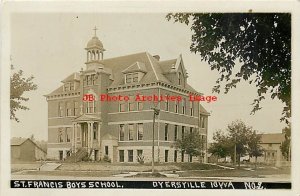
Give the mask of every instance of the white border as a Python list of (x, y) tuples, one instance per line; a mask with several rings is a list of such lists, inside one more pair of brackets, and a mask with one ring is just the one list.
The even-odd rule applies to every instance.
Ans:
[[(1, 2), (1, 67), (0, 71), (1, 85), (0, 103), (1, 113), (1, 119), (0, 123), (1, 127), (1, 138), (0, 191), (0, 195), (59, 195), (63, 194), (86, 195), (104, 195), (127, 194), (134, 195), (149, 194), (163, 195), (167, 194), (178, 195), (192, 194), (193, 195), (205, 194), (239, 195), (243, 194), (244, 196), (251, 195), (299, 195), (300, 191), (300, 154), (298, 149), (300, 149), (299, 139), (300, 127), (299, 103), (300, 67), (300, 53), (299, 46), (300, 42), (299, 35), (300, 11), (299, 1), (286, 0), (278, 1), (271, 0), (265, 1), (254, 0), (250, 1), (227, 0), (213, 1), (215, 0), (199, 1), (157, 1), (89, 1), (91, 2), (83, 1), (73, 2), (61, 1), (43, 2), (39, 1), (25, 2), (24, 1), (6, 2)], [(293, 29), (292, 40), (292, 66), (293, 70), (292, 75), (292, 112), (293, 116), (292, 121), (292, 190), (257, 190), (253, 191), (237, 190), (230, 191), (224, 190), (142, 190), (135, 189), (117, 190), (100, 189), (94, 190), (83, 189), (79, 190), (29, 189), (31, 190), (13, 189), (9, 189), (10, 171), (10, 143), (9, 96), (9, 76), (10, 70), (9, 66), (10, 36), (10, 14), (14, 12), (84, 12), (88, 13), (97, 12), (131, 12), (136, 13), (151, 12), (155, 13), (162, 12), (247, 12), (250, 8), (254, 12), (292, 12), (292, 25)]]

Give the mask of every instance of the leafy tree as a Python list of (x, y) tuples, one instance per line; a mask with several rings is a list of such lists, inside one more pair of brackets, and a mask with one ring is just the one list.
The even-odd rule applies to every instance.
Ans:
[(248, 127), (244, 122), (240, 120), (236, 120), (229, 124), (227, 128), (229, 139), (235, 146), (236, 150), (236, 154), (239, 155), (236, 157), (238, 161), (238, 166), (240, 166), (240, 158), (245, 155), (248, 151), (248, 143), (250, 136), (250, 135), (252, 132), (252, 127)]
[(213, 92), (220, 93), (221, 82), (226, 83), (224, 89), (226, 94), (231, 88), (235, 88), (240, 81), (243, 80), (256, 84), (258, 97), (253, 102), (252, 114), (261, 109), (260, 102), (265, 99), (266, 93), (271, 93), (271, 99), (277, 98), (282, 101), (285, 105), (283, 109), (281, 121), (289, 123), (291, 108), (291, 14), (287, 13), (212, 13), (208, 14), (198, 13), (171, 13), (166, 16), (167, 20), (172, 20), (189, 25), (193, 33), (192, 38), (192, 42), (190, 48), (191, 52), (200, 54), (202, 60), (207, 61), (212, 70), (217, 70), (221, 76), (217, 79), (216, 84), (213, 88)]
[(233, 152), (234, 144), (232, 144), (227, 136), (220, 130), (218, 130), (213, 134), (213, 138), (214, 142), (213, 142), (208, 150), (208, 152), (213, 154), (213, 155), (217, 156), (218, 160), (220, 158), (224, 158), (231, 155)]
[(196, 156), (202, 155), (202, 151), (206, 148), (204, 148), (205, 141), (197, 131), (193, 131), (192, 133), (186, 134), (185, 135), (180, 141), (180, 139), (176, 141), (176, 148), (180, 149), (183, 152), (191, 156), (191, 157)]
[(263, 150), (262, 146), (260, 145), (261, 135), (256, 134), (256, 133), (254, 130), (250, 135), (248, 143), (248, 152), (250, 157), (255, 157), (255, 170), (257, 166), (257, 157), (262, 156), (264, 151)]
[[(30, 99), (23, 96), (24, 92), (29, 91), (36, 90), (38, 86), (31, 81), (35, 78), (31, 75), (28, 79), (23, 76), (23, 72), (24, 71), (20, 70), (19, 71), (13, 72), (10, 78), (10, 119), (14, 120), (19, 123), (19, 119), (16, 116), (16, 111), (19, 110), (28, 110), (30, 109), (22, 104)], [(12, 64), (10, 69), (14, 70), (14, 68)]]
[(280, 148), (283, 156), (289, 161), (291, 160), (291, 149), (290, 145), (291, 139), (291, 129), (290, 124), (289, 126), (284, 128), (282, 131), (285, 135), (285, 141), (281, 144)]

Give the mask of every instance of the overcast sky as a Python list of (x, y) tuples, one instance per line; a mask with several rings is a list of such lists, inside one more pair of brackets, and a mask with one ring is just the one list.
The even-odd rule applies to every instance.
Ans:
[(252, 108), (251, 104), (256, 95), (256, 87), (245, 82), (241, 82), (236, 89), (232, 89), (228, 94), (212, 94), (212, 88), (218, 76), (218, 71), (211, 71), (209, 65), (205, 62), (201, 62), (199, 54), (192, 54), (189, 50), (192, 32), (188, 26), (167, 21), (164, 14), (61, 14), (14, 14), (11, 19), (11, 49), (12, 61), (16, 69), (22, 69), (26, 76), (34, 75), (34, 80), (39, 89), (25, 94), (31, 99), (25, 104), (31, 109), (27, 111), (18, 111), (17, 115), (21, 122), (12, 122), (12, 137), (28, 137), (32, 134), (38, 139), (47, 140), (47, 103), (44, 95), (49, 93), (61, 85), (60, 81), (72, 73), (85, 67), (86, 53), (84, 48), (93, 35), (93, 29), (96, 24), (98, 29), (97, 34), (105, 48), (104, 58), (116, 57), (146, 51), (153, 55), (159, 54), (162, 60), (173, 59), (182, 54), (185, 66), (189, 75), (188, 82), (197, 90), (207, 95), (218, 95), (218, 102), (203, 104), (207, 111), (211, 112), (209, 119), (209, 138), (211, 139), (214, 131), (218, 129), (225, 129), (228, 124), (236, 119), (240, 119), (260, 132), (265, 133), (278, 133), (286, 125), (280, 122), (281, 113), (283, 105), (280, 101), (267, 98), (262, 104), (263, 109), (259, 111), (254, 115), (249, 115)]

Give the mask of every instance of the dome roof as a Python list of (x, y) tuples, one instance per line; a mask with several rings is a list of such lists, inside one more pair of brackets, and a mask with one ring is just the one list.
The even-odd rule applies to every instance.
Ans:
[(101, 41), (99, 40), (97, 36), (95, 36), (88, 42), (87, 47), (87, 48), (91, 48), (95, 47), (103, 49), (103, 45)]

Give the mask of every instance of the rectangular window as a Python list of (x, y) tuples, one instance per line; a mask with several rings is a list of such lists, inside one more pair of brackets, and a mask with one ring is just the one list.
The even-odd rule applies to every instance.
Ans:
[(127, 74), (126, 77), (126, 83), (131, 83), (132, 81), (132, 74)]
[(109, 153), (109, 151), (108, 146), (105, 146), (105, 155), (108, 155)]
[(133, 82), (138, 82), (138, 73), (133, 73)]
[[(165, 110), (168, 111), (169, 111), (169, 102), (168, 98), (165, 102)], [(169, 96), (168, 94), (167, 97)]]
[(63, 103), (59, 103), (58, 110), (58, 115), (59, 117), (63, 117)]
[(79, 114), (79, 106), (78, 102), (74, 102), (74, 116), (80, 115)]
[(178, 101), (175, 101), (175, 113), (178, 113)]
[(193, 156), (189, 155), (189, 162), (192, 162), (192, 157)]
[(70, 142), (71, 133), (71, 129), (72, 128), (68, 127), (66, 129), (65, 135), (66, 133), (66, 135), (65, 139), (66, 137), (65, 141), (67, 142)]
[(143, 154), (143, 150), (137, 150), (137, 156), (142, 156)]
[(182, 151), (181, 154), (181, 162), (184, 162), (184, 151)]
[(143, 124), (138, 124), (138, 140), (143, 140)]
[(182, 114), (185, 114), (186, 106), (186, 100), (184, 98), (182, 101)]
[(174, 150), (174, 162), (177, 162), (177, 150)]
[(168, 139), (168, 128), (169, 124), (165, 124), (165, 135), (164, 133), (165, 137), (165, 141), (169, 140)]
[(174, 134), (174, 139), (176, 142), (178, 135), (178, 125), (175, 125)]
[(120, 129), (120, 139), (119, 137), (120, 141), (124, 141), (125, 132), (124, 128), (124, 124), (120, 124), (119, 131)]
[(134, 125), (133, 124), (129, 124), (129, 140), (133, 140), (134, 136)]
[(59, 128), (58, 131), (58, 142), (60, 143), (64, 142), (64, 138), (63, 135), (64, 131), (63, 128)]
[(70, 84), (70, 89), (71, 91), (74, 90), (74, 83), (72, 81)]
[(138, 105), (138, 109), (139, 111), (143, 110), (143, 102), (138, 102), (137, 105)]
[(192, 101), (189, 102), (190, 111), (190, 115), (193, 116), (194, 114), (194, 102)]
[(169, 150), (165, 150), (165, 162), (168, 162), (168, 154)]
[(65, 83), (64, 86), (64, 91), (69, 91), (70, 89), (70, 83)]
[(128, 162), (133, 162), (133, 150), (128, 150)]
[(182, 126), (182, 132), (181, 136), (182, 134), (182, 140), (184, 138), (185, 132), (185, 126)]
[(190, 127), (190, 134), (194, 133), (193, 132), (193, 127)]
[(134, 111), (135, 109), (135, 102), (136, 104), (134, 97), (135, 96), (129, 96), (129, 101), (128, 105), (129, 111)]
[(200, 117), (201, 124), (201, 128), (205, 128), (205, 117), (201, 116), (203, 117)]
[(125, 112), (125, 103), (119, 103), (119, 112)]
[(124, 150), (119, 150), (119, 162), (124, 162)]
[(67, 116), (72, 116), (72, 107), (71, 102), (67, 102), (66, 115)]

